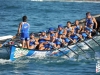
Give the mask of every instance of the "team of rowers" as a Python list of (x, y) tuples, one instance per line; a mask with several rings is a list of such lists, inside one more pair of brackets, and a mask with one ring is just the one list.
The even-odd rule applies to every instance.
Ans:
[[(90, 12), (87, 12), (86, 15), (86, 21), (85, 25), (79, 25), (79, 21), (77, 19), (74, 24), (75, 25), (71, 25), (71, 23), (69, 20), (66, 25), (66, 26), (61, 25), (61, 24), (55, 29), (52, 27), (48, 29), (48, 31), (43, 30), (43, 31), (40, 32), (39, 37), (35, 37), (34, 33), (31, 33), (29, 36), (29, 29), (30, 25), (26, 22), (27, 18), (26, 16), (23, 16), (23, 22), (21, 22), (19, 26), (17, 35), (19, 35), (21, 31), (21, 38), (22, 48), (34, 49), (37, 48), (39, 50), (48, 50), (57, 49), (61, 47), (76, 43), (76, 42), (85, 40), (87, 38), (92, 38), (92, 32), (96, 32), (96, 30), (95, 30), (97, 27), (97, 23), (94, 17), (91, 16)], [(93, 28), (94, 24), (95, 22), (95, 29)]]

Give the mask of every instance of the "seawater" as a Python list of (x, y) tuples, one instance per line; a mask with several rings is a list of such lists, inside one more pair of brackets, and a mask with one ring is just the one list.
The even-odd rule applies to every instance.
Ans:
[[(96, 2), (66, 2), (52, 1), (39, 1), (41, 2), (26, 0), (28, 1), (20, 0), (0, 0), (0, 36), (13, 35), (15, 35), (17, 32), (18, 26), (19, 24), (22, 20), (22, 16), (26, 15), (28, 18), (28, 23), (30, 24), (31, 28), (30, 27), (30, 32), (39, 32), (42, 30), (48, 30), (49, 27), (54, 27), (55, 29), (58, 25), (59, 24), (63, 24), (61, 25), (65, 26), (67, 21), (71, 21), (72, 23), (76, 20), (80, 20), (79, 19), (85, 18), (85, 15), (88, 11), (92, 13), (92, 15), (100, 14), (100, 3)], [(25, 57), (21, 58), (13, 62), (12, 62), (7, 59), (0, 58), (0, 75), (94, 75), (96, 74), (95, 70), (96, 64), (96, 60), (94, 59), (86, 60), (88, 59), (80, 59), (83, 57), (79, 56), (81, 57), (78, 59), (75, 57), (74, 57), (70, 59), (69, 60), (63, 57), (53, 58), (43, 58)], [(94, 50), (99, 52), (100, 47), (97, 47), (97, 45), (94, 41), (90, 43), (95, 45), (93, 46)], [(93, 51), (89, 50), (88, 53), (90, 56), (90, 58), (94, 58), (94, 56), (92, 56), (93, 52)], [(0, 49), (0, 51), (5, 51), (5, 49)], [(100, 41), (98, 38), (97, 41)]]

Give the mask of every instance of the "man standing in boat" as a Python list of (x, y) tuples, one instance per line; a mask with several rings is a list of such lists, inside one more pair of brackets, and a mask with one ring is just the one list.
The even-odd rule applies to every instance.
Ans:
[(29, 47), (29, 30), (30, 26), (28, 22), (27, 24), (27, 16), (23, 16), (22, 18), (23, 22), (20, 23), (18, 29), (17, 35), (21, 35), (21, 38), (22, 48), (25, 48), (25, 44), (26, 45), (28, 49)]
[(91, 23), (93, 25), (93, 29), (97, 30), (97, 22), (95, 18), (91, 16), (91, 14), (92, 13), (88, 12), (86, 14), (86, 24), (87, 28)]

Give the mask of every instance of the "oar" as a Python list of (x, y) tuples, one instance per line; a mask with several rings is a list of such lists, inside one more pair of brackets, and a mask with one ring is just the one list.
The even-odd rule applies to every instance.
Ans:
[[(83, 41), (94, 53), (95, 51), (95, 50), (85, 42)], [(100, 46), (93, 38), (91, 39), (94, 41)]]
[[(77, 53), (72, 50), (72, 49), (67, 46), (66, 47), (76, 55), (79, 55)], [(69, 58), (71, 58), (69, 56), (59, 49), (58, 48), (59, 51)], [(65, 48), (65, 47), (64, 46), (64, 48)]]
[[(86, 54), (85, 51), (83, 51), (81, 47), (79, 47), (77, 43), (79, 42), (74, 43), (76, 44), (76, 45), (82, 52)], [(84, 58), (89, 59), (87, 57)], [(76, 36), (78, 37), (77, 34)], [(75, 53), (75, 52), (74, 51), (74, 53)]]
[(94, 40), (94, 38), (91, 39), (100, 46), (100, 44), (98, 44), (98, 42)]
[(67, 48), (71, 51), (76, 55), (78, 56), (78, 54), (72, 50), (72, 49), (67, 46)]
[(77, 44), (79, 42), (77, 42), (75, 43), (78, 48), (84, 53), (86, 52), (84, 51), (83, 51), (81, 47)]
[[(76, 42), (76, 46), (84, 53), (86, 52), (83, 50), (82, 49), (80, 46), (79, 47), (77, 43), (79, 42)], [(78, 37), (77, 34), (76, 36)]]
[(83, 42), (94, 52), (96, 51), (84, 41)]
[(62, 51), (58, 49), (59, 51), (69, 58), (71, 58), (69, 56)]
[[(76, 55), (79, 55), (77, 53), (72, 50), (72, 49), (67, 46), (63, 47), (66, 48), (66, 47)], [(58, 48), (59, 51), (69, 58), (71, 58), (69, 56), (59, 49)]]
[[(72, 52), (78, 56), (80, 54), (78, 54), (70, 48), (68, 46), (66, 47), (72, 51)], [(77, 46), (85, 53), (77, 44), (75, 45)], [(87, 57), (84, 58), (89, 59)]]
[[(95, 52), (93, 48), (88, 45), (85, 41), (86, 40), (82, 41), (94, 52)], [(77, 36), (77, 35), (76, 34), (76, 36)]]
[[(95, 52), (93, 48), (88, 45), (85, 41), (83, 41), (87, 46), (93, 50), (93, 52)], [(84, 51), (77, 45), (77, 41), (76, 43), (76, 46), (84, 53), (86, 52)], [(84, 58), (89, 59), (87, 57)], [(76, 36), (77, 36), (77, 35), (76, 34)], [(74, 51), (74, 53), (75, 53), (75, 52)]]
[[(82, 52), (86, 54), (87, 53), (83, 50), (82, 49), (80, 46), (78, 46), (77, 42), (76, 45)], [(84, 58), (89, 59), (87, 57)]]

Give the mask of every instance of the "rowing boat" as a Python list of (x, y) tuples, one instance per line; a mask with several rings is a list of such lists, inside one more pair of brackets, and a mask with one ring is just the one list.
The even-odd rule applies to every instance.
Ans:
[[(33, 50), (26, 49), (17, 47), (15, 46), (11, 46), (11, 51), (10, 60), (15, 60), (17, 58), (24, 56), (28, 56), (41, 57), (60, 57), (65, 55), (71, 52), (70, 49), (67, 48), (67, 47), (59, 48), (61, 49), (51, 50), (44, 50), (42, 51), (33, 49)], [(77, 50), (77, 46), (76, 45), (72, 45), (68, 47), (71, 48), (73, 51)], [(86, 45), (81, 43), (82, 46), (83, 44), (83, 49), (85, 46), (87, 49), (88, 47), (87, 48)], [(88, 43), (91, 39), (86, 42)]]
[[(63, 47), (59, 49), (51, 50), (46, 50), (42, 51), (34, 49), (31, 50), (18, 47), (17, 47), (13, 45), (12, 46), (11, 44), (10, 49), (8, 53), (11, 61), (15, 60), (16, 59), (24, 56), (28, 56), (33, 57), (31, 56), (38, 57), (58, 57), (65, 56), (66, 54), (66, 56), (71, 53), (72, 53), (73, 50), (74, 52), (78, 50), (77, 48), (79, 48), (75, 45), (71, 45), (67, 47)], [(83, 42), (79, 43), (78, 44), (82, 46), (82, 49), (88, 49), (89, 47), (85, 44), (84, 43), (84, 42), (88, 43), (93, 39), (89, 39)], [(100, 19), (97, 18), (100, 18), (100, 15), (95, 15), (97, 16), (93, 16), (97, 19), (98, 24), (100, 21)], [(80, 20), (81, 25), (83, 22), (84, 24), (84, 19)], [(94, 36), (94, 38), (100, 37), (98, 36)]]

